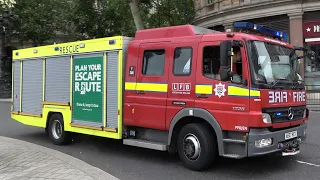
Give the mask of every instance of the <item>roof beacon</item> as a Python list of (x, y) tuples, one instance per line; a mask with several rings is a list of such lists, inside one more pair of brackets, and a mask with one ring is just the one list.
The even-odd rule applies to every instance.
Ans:
[(285, 41), (287, 41), (287, 34), (283, 32), (271, 29), (271, 28), (266, 27), (251, 23), (247, 22), (235, 22), (234, 24), (234, 28), (241, 29), (241, 31), (246, 30), (249, 32), (247, 33), (252, 33), (259, 34), (264, 36), (268, 36)]

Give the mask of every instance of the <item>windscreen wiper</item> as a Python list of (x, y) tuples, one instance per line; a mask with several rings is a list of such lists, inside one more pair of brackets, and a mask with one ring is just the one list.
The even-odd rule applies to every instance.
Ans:
[[(270, 87), (271, 88), (275, 88), (277, 84), (281, 81), (287, 81), (287, 79), (283, 78), (278, 78), (280, 79), (275, 79), (275, 80), (271, 82)], [(280, 86), (283, 88), (284, 88), (284, 86)]]
[[(294, 82), (296, 83), (293, 85), (293, 89), (297, 89), (298, 86), (301, 85), (300, 82), (303, 83), (303, 81), (298, 79), (297, 78)], [(301, 88), (298, 89), (302, 89), (305, 87), (303, 86), (301, 86)]]

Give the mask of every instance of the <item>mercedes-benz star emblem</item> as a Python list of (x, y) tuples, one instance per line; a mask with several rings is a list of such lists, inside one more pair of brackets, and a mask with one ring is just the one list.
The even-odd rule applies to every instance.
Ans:
[(288, 117), (291, 121), (294, 117), (294, 114), (292, 109), (291, 106), (288, 110)]

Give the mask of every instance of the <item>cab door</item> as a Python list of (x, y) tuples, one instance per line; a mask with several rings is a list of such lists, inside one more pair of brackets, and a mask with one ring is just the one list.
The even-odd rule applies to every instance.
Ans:
[(167, 112), (167, 117), (166, 124), (167, 130), (170, 126), (170, 123), (174, 116), (182, 109), (186, 107), (191, 108), (189, 107), (194, 107), (195, 91), (195, 81), (196, 67), (197, 47), (197, 43), (180, 43), (178, 44), (172, 44), (171, 49), (173, 53), (173, 57), (170, 58), (169, 74), (168, 87)]
[[(221, 41), (213, 41), (211, 42), (203, 42), (199, 43), (198, 54), (196, 83), (196, 95), (195, 106), (200, 107), (209, 111), (217, 120), (222, 128), (226, 130), (238, 130), (247, 128), (248, 121), (249, 103), (249, 90), (247, 85), (230, 83), (232, 81), (221, 81), (219, 76), (220, 62), (220, 45)], [(244, 50), (245, 49), (241, 48), (242, 59), (243, 77), (244, 78), (248, 79), (248, 70), (245, 65), (247, 61)]]
[(150, 43), (146, 44), (142, 44), (139, 49), (139, 55), (137, 75), (136, 94), (134, 105), (134, 121), (136, 126), (155, 129), (164, 130), (165, 128), (166, 108), (168, 87), (167, 83), (168, 79), (168, 70), (170, 56), (172, 56), (170, 52), (170, 47), (166, 43), (158, 44), (153, 44)]

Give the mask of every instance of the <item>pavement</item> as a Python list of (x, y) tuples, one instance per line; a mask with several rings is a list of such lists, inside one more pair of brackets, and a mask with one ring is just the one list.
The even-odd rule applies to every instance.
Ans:
[(45, 180), (54, 179), (79, 180), (116, 180), (117, 178), (103, 171), (84, 162), (73, 157), (60, 152), (31, 143), (6, 137), (0, 136), (0, 179), (3, 180), (36, 180), (47, 179)]

